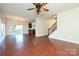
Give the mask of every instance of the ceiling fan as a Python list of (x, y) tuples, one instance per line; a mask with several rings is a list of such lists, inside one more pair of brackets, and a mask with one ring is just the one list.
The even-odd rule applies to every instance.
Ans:
[(42, 7), (44, 6), (48, 3), (33, 3), (34, 6), (35, 4), (35, 8), (30, 8), (26, 10), (32, 10), (36, 9), (36, 13), (39, 14), (41, 11), (42, 8), (44, 12), (45, 11), (48, 12), (49, 10), (49, 9)]

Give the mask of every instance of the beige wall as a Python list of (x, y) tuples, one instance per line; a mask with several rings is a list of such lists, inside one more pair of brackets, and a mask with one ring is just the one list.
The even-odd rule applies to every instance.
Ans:
[[(6, 19), (6, 35), (12, 35), (12, 26), (19, 23), (18, 22), (19, 21), (17, 21), (13, 19)], [(24, 25), (23, 26), (23, 34), (28, 34), (28, 22), (24, 21), (21, 21), (20, 24)]]
[(57, 20), (55, 19), (49, 19), (48, 22), (49, 27), (47, 28), (51, 28), (52, 24), (53, 26)]

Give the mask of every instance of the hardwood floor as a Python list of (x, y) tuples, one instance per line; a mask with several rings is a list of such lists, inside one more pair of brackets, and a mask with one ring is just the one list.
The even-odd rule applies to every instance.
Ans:
[(75, 56), (79, 55), (79, 45), (77, 44), (66, 42), (54, 39), (50, 39), (50, 41), (47, 36), (45, 36), (37, 38), (32, 35), (18, 35), (14, 36), (8, 36), (1, 42), (0, 43), (0, 55), (5, 56)]

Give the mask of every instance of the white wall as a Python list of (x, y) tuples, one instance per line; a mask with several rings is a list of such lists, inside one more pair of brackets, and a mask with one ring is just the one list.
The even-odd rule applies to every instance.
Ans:
[[(12, 26), (18, 24), (18, 21), (17, 21), (13, 19), (6, 19), (6, 35), (12, 35)], [(28, 22), (24, 21), (22, 21), (19, 23), (23, 25), (23, 34), (28, 34)]]
[(48, 35), (48, 25), (47, 20), (46, 20), (42, 18), (36, 18), (35, 23), (35, 36), (39, 37), (42, 36)]
[(23, 26), (23, 34), (28, 34), (28, 22), (26, 21), (24, 21), (22, 22)]
[(32, 29), (35, 29), (35, 22), (33, 22), (32, 25)]
[(49, 36), (49, 38), (53, 38), (62, 40), (71, 42), (76, 43), (78, 43), (79, 45), (79, 7), (66, 11), (59, 13), (58, 12), (57, 19), (57, 30)]

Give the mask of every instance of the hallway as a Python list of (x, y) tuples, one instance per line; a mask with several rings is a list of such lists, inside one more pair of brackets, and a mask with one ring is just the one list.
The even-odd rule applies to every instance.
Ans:
[(49, 41), (48, 36), (39, 37), (37, 38), (32, 35), (17, 35), (15, 36), (8, 36), (5, 38), (6, 39), (2, 41), (0, 45), (0, 55), (1, 55), (5, 56), (3, 55), (8, 56), (15, 56), (13, 55), (18, 56), (52, 56), (52, 55), (56, 56), (59, 55), (57, 56), (69, 55), (67, 56), (74, 55), (79, 55), (79, 45), (67, 42), (53, 39), (54, 40), (50, 39)]

